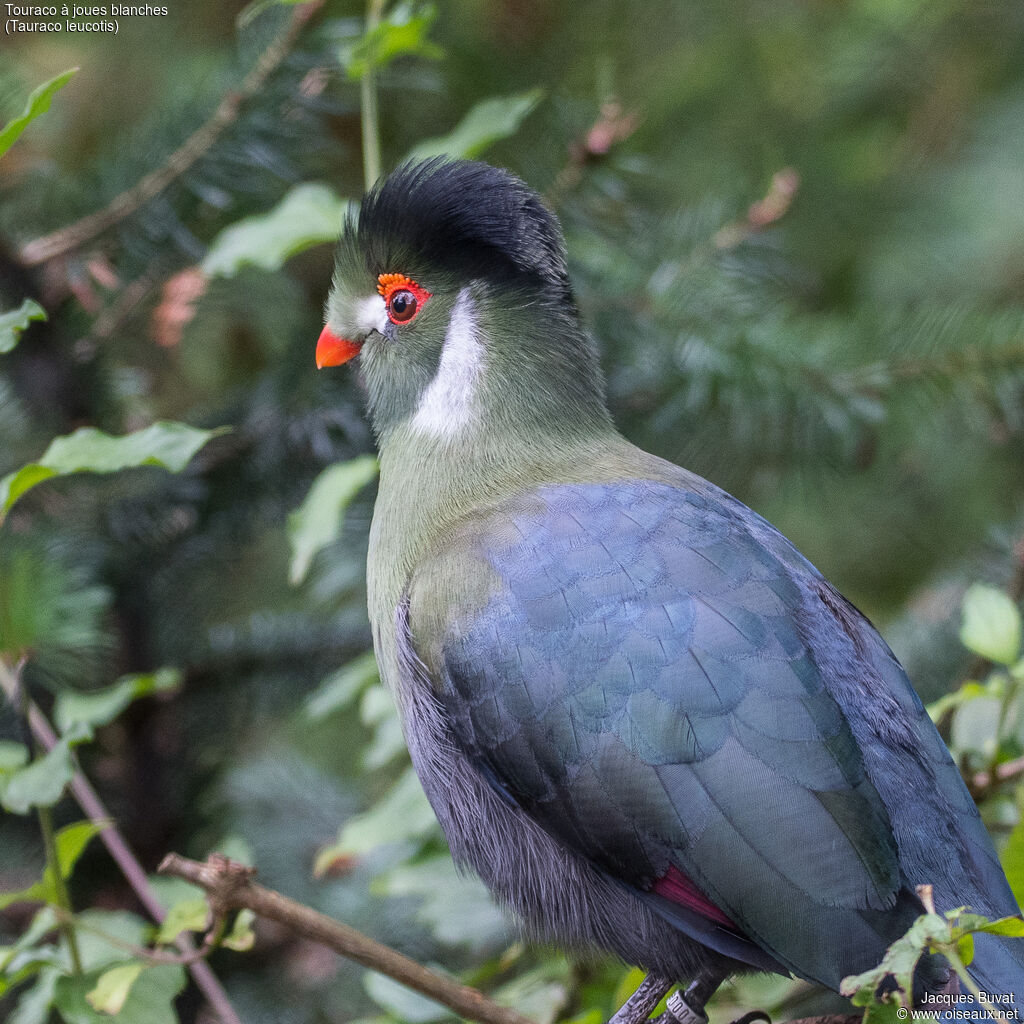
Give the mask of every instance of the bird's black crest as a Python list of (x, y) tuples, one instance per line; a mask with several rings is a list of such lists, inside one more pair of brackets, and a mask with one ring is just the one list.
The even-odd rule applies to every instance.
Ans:
[(358, 243), (376, 273), (401, 270), (390, 265), (397, 253), (412, 252), (429, 263), (481, 276), (538, 280), (566, 296), (570, 295), (561, 229), (536, 193), (511, 173), (483, 163), (440, 159), (404, 164), (365, 195), (356, 222), (346, 234), (358, 236)]

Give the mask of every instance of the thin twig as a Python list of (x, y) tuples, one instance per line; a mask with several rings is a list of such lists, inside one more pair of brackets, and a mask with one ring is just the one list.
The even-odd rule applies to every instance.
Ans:
[[(970, 992), (989, 1015), (999, 1024), (1009, 1024), (1008, 1020), (974, 981), (959, 954), (956, 942), (935, 942), (935, 946), (945, 957), (958, 976), (962, 985)], [(934, 901), (934, 890), (931, 884), (916, 885), (916, 891), (927, 914), (936, 915), (937, 913)]]
[(569, 145), (567, 163), (558, 174), (544, 197), (553, 208), (559, 206), (566, 193), (576, 187), (582, 179), (585, 169), (590, 165), (606, 158), (614, 146), (630, 137), (638, 126), (640, 118), (636, 112), (626, 112), (615, 97), (609, 97), (602, 103), (598, 116), (583, 135)]
[(252, 869), (214, 853), (204, 864), (170, 853), (161, 864), (158, 873), (179, 878), (201, 887), (208, 893), (213, 911), (248, 908), (259, 916), (274, 920), (353, 961), (387, 976), (445, 1006), (463, 1018), (483, 1024), (535, 1024), (530, 1019), (489, 999), (476, 989), (460, 984), (428, 969), (400, 953), (327, 916), (254, 882)]
[[(57, 850), (52, 814), (48, 806), (38, 805), (35, 810), (42, 840), (46, 864), (53, 878), (56, 901), (59, 907), (67, 916), (60, 921), (60, 931), (67, 946), (72, 973), (80, 976), (83, 971), (73, 917), (73, 909), (67, 884)], [(26, 660), (24, 656), (13, 666), (4, 658), (0, 656), (0, 670), (4, 690), (18, 711), (28, 738), (28, 753), (30, 758), (35, 758), (36, 752), (29, 723), (31, 703), (23, 675)]]
[(999, 764), (990, 770), (985, 770), (974, 773), (968, 780), (968, 787), (976, 801), (980, 801), (989, 795), (990, 791), (997, 786), (1017, 779), (1024, 775), (1024, 757), (1020, 757)]
[[(159, 923), (165, 918), (166, 912), (154, 893), (144, 870), (112, 822), (111, 816), (88, 780), (80, 770), (75, 769), (69, 788), (82, 810), (92, 822), (104, 826), (99, 836), (124, 877), (147, 912)], [(242, 1024), (225, 991), (206, 961), (198, 961), (187, 966), (197, 986), (223, 1024)], [(45, 750), (50, 751), (57, 743), (57, 737), (47, 718), (33, 702), (28, 703), (28, 722), (32, 734)], [(4, 663), (0, 659), (0, 687), (13, 702), (16, 694), (9, 676), (3, 669)], [(182, 953), (188, 955), (196, 950), (187, 934), (183, 933), (174, 941)]]
[(222, 99), (212, 116), (156, 169), (145, 176), (133, 186), (113, 199), (106, 207), (72, 224), (24, 244), (19, 251), (19, 257), (24, 266), (34, 266), (77, 249), (135, 212), (193, 166), (214, 144), (226, 129), (235, 122), (244, 103), (259, 93), (268, 78), (280, 65), (291, 50), (304, 26), (322, 5), (323, 0), (313, 0), (296, 8), (287, 28), (270, 44), (237, 89), (230, 90)]
[[(375, 48), (367, 54), (367, 65), (361, 81), (361, 123), (363, 154), (364, 186), (367, 191), (375, 184), (381, 173), (381, 158), (377, 88), (374, 64), (376, 57)], [(380, 26), (385, 0), (368, 0), (365, 34), (367, 38)]]
[(217, 948), (223, 928), (223, 922), (216, 922), (204, 938), (202, 945), (189, 952), (173, 953), (158, 949), (145, 947), (126, 941), (115, 935), (78, 918), (59, 907), (50, 907), (57, 921), (72, 921), (78, 929), (100, 938), (106, 943), (129, 954), (134, 958), (153, 965), (169, 965), (188, 966), (208, 956)]

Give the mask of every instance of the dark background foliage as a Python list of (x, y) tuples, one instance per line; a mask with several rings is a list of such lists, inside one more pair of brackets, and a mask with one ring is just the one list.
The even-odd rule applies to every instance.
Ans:
[[(0, 475), (38, 457), (53, 436), (89, 424), (118, 435), (163, 418), (231, 428), (174, 477), (154, 469), (52, 482), (26, 496), (0, 527), (0, 605), (37, 612), (41, 626), (24, 677), (44, 707), (63, 689), (95, 690), (124, 673), (175, 665), (184, 677), (175, 694), (138, 703), (100, 733), (81, 758), (147, 869), (171, 848), (198, 856), (223, 845), (252, 857), (266, 883), (489, 988), (512, 983), (520, 1008), (546, 1018), (608, 1013), (624, 970), (520, 948), (474, 887), (455, 878), (430, 824), (382, 832), (380, 806), (404, 771), (392, 713), (367, 669), (323, 680), (369, 648), (362, 569), (373, 488), (355, 498), (338, 539), (316, 557), (304, 582), (290, 586), (287, 519), (325, 467), (373, 449), (357, 388), (348, 372), (315, 373), (312, 354), (333, 262), (329, 243), (306, 248), (283, 263), (205, 279), (195, 268), (224, 227), (269, 210), (301, 182), (324, 181), (345, 198), (361, 194), (360, 85), (344, 71), (365, 12), (344, 0), (323, 4), (259, 87), (245, 94), (245, 76), (295, 16), (295, 7), (271, 6), (239, 28), (240, 4), (169, 0), (167, 16), (121, 19), (118, 35), (11, 35), (0, 40), (0, 121), (17, 115), (33, 86), (72, 64), (82, 69), (0, 164), (0, 310), (36, 297), (49, 312), (0, 363)], [(704, 4), (457, 0), (439, 6), (427, 36), (437, 51), (403, 56), (379, 71), (381, 144), (386, 169), (424, 138), (446, 134), (479, 100), (541, 89), (541, 99), (515, 132), (485, 152), (542, 191), (563, 220), (580, 306), (600, 345), (615, 418), (628, 437), (720, 483), (781, 527), (882, 628), (928, 701), (984, 670), (957, 641), (962, 592), (974, 580), (1024, 590), (1024, 7), (1015, 0), (717, 0)], [(312, 1022), (388, 1014), (414, 1022), (433, 1019), (431, 1007), (382, 988), (315, 947), (265, 927), (250, 955), (218, 953), (213, 962), (244, 1020)], [(244, 96), (214, 141), (136, 210), (55, 259), (31, 259), (35, 241), (99, 209), (158, 167), (238, 88)], [(38, 874), (41, 852), (32, 818), (0, 816), (0, 889), (18, 889)], [(98, 845), (81, 860), (71, 893), (78, 906), (138, 909)], [(807, 1009), (805, 988), (759, 980), (724, 999)], [(1023, 749), (993, 729), (959, 754), (1008, 761)], [(347, 832), (317, 878), (312, 864), (348, 818), (377, 804), (362, 838)], [(997, 838), (1012, 831), (1019, 815), (1012, 789), (984, 805)], [(15, 906), (0, 917), (0, 937), (17, 935), (29, 918)], [(189, 990), (176, 1003), (181, 1021), (195, 1020), (199, 999)], [(17, 716), (2, 709), (0, 734), (17, 739)], [(58, 823), (77, 817), (68, 800), (57, 806)]]

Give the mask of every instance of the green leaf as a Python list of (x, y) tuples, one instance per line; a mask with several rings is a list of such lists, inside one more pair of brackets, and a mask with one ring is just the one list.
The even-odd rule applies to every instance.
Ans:
[(4, 948), (5, 952), (0, 955), (0, 972), (5, 972), (8, 968), (13, 952), (27, 949), (35, 945), (49, 932), (54, 930), (57, 926), (57, 918), (52, 908), (44, 907), (37, 911), (28, 927), (20, 934), (14, 945)]
[(230, 931), (221, 941), (221, 945), (232, 950), (242, 952), (247, 951), (253, 947), (255, 940), (255, 934), (252, 927), (255, 917), (255, 913), (247, 908), (243, 908), (236, 916)]
[(408, 154), (408, 158), (416, 160), (445, 155), (454, 158), (474, 159), (480, 156), (495, 142), (513, 135), (542, 98), (543, 90), (535, 89), (527, 92), (505, 97), (495, 97), (476, 103), (449, 134), (424, 140), (416, 145)]
[(37, 87), (30, 95), (22, 114), (9, 122), (0, 132), (0, 157), (8, 150), (31, 122), (49, 109), (53, 97), (78, 71), (77, 67), (65, 71)]
[(494, 1000), (504, 1005), (513, 1007), (520, 1013), (539, 1024), (553, 1024), (569, 1002), (569, 971), (567, 962), (560, 958), (553, 958), (547, 964), (520, 975), (494, 991), (493, 996)]
[(49, 752), (9, 776), (0, 802), (5, 809), (15, 814), (26, 814), (34, 807), (54, 805), (59, 801), (66, 786), (73, 776), (74, 766), (71, 755), (71, 744), (68, 738), (61, 738)]
[(887, 950), (880, 964), (876, 967), (859, 975), (844, 978), (841, 983), (840, 992), (851, 999), (855, 1006), (871, 1006), (877, 1002), (875, 995), (880, 985), (890, 979), (895, 980), (896, 988), (887, 992), (881, 1001), (903, 1007), (909, 1007), (913, 985), (913, 972), (924, 950), (939, 941), (949, 941), (951, 929), (949, 922), (935, 914), (925, 914), (917, 919), (905, 935), (894, 942)]
[(990, 696), (991, 692), (987, 686), (975, 681), (967, 681), (956, 690), (941, 697), (927, 706), (927, 711), (934, 722), (938, 723), (944, 718), (946, 714), (962, 705), (980, 697)]
[(165, 876), (149, 875), (148, 880), (154, 894), (166, 913), (172, 906), (189, 898), (201, 897), (204, 893), (201, 888), (179, 879)]
[(151, 673), (125, 676), (109, 687), (88, 693), (63, 692), (58, 696), (54, 711), (54, 718), (61, 732), (65, 731), (75, 722), (94, 727), (110, 724), (133, 701), (152, 694), (172, 691), (180, 686), (181, 674), (179, 670), (165, 667)]
[(373, 883), (373, 892), (392, 897), (417, 897), (420, 901), (415, 917), (426, 925), (440, 942), (450, 946), (472, 944), (480, 948), (490, 946), (509, 936), (509, 925), (506, 917), (490, 896), (482, 882), (458, 871), (450, 855), (444, 854), (410, 864), (404, 863), (376, 877)]
[(5, 353), (10, 351), (16, 346), (21, 334), (28, 326), (31, 321), (47, 320), (47, 313), (36, 301), (26, 298), (17, 309), (0, 314), (0, 353)]
[(378, 466), (374, 456), (362, 456), (350, 461), (330, 466), (318, 476), (300, 507), (289, 515), (287, 528), (291, 552), (289, 579), (293, 586), (301, 583), (305, 578), (314, 555), (337, 538), (343, 523), (343, 513), (356, 494), (377, 476)]
[(0, 740), (0, 804), (2, 804), (7, 787), (11, 778), (29, 762), (29, 752), (25, 745), (16, 741)]
[(1011, 916), (977, 925), (971, 928), (971, 932), (982, 932), (1013, 937), (1024, 937), (1024, 919), (1018, 916)]
[(452, 1011), (386, 976), (368, 970), (363, 977), (364, 987), (370, 998), (394, 1017), (405, 1024), (429, 1024), (450, 1017)]
[(13, 945), (0, 948), (0, 992), (0, 996), (48, 967), (63, 967), (63, 955), (54, 945), (40, 941), (57, 927), (57, 919), (52, 907), (46, 906), (37, 911), (28, 927), (22, 932)]
[(379, 768), (389, 763), (397, 756), (406, 752), (406, 746), (396, 705), (393, 698), (386, 688), (378, 683), (367, 688), (363, 693), (360, 705), (360, 717), (363, 723), (374, 731), (373, 739), (364, 751), (362, 759), (365, 766), (371, 770)]
[(367, 811), (349, 819), (340, 831), (338, 841), (318, 854), (313, 872), (319, 877), (336, 859), (362, 855), (380, 846), (405, 840), (421, 838), (438, 830), (437, 821), (413, 769), (409, 766), (380, 801)]
[(859, 975), (844, 978), (839, 990), (857, 1006), (874, 1007), (879, 1001), (876, 996), (879, 986), (891, 979), (897, 985), (882, 996), (881, 1002), (904, 1008), (909, 1007), (912, 989), (913, 972), (920, 957), (925, 951), (943, 953), (950, 957), (959, 956), (966, 965), (973, 957), (973, 935), (982, 932), (1011, 936), (1024, 936), (1024, 918), (1013, 916), (992, 921), (980, 915), (965, 913), (963, 907), (945, 913), (944, 917), (937, 914), (926, 914), (918, 918), (907, 932), (889, 947), (878, 967)]
[(951, 724), (950, 735), (951, 747), (959, 754), (966, 751), (977, 751), (989, 760), (995, 753), (998, 745), (1002, 702), (993, 695), (970, 700), (956, 708)]
[(155, 965), (142, 971), (131, 986), (121, 1010), (113, 1015), (99, 1012), (90, 1005), (88, 997), (96, 988), (100, 976), (96, 972), (74, 977), (63, 977), (58, 982), (54, 1003), (66, 1024), (178, 1024), (179, 1019), (174, 1006), (174, 1000), (186, 983), (186, 973), (180, 965)]
[(129, 960), (131, 955), (125, 951), (124, 944), (135, 946), (145, 946), (149, 941), (155, 929), (138, 915), (125, 911), (107, 911), (95, 909), (88, 909), (76, 915), (76, 921), (82, 926), (77, 929), (79, 949), (83, 966), (86, 971), (98, 971)]
[(903, 1019), (899, 1014), (899, 1008), (894, 1003), (871, 1003), (866, 1009), (862, 1024), (902, 1024)]
[(1015, 825), (1009, 836), (1001, 854), (1002, 865), (1019, 907), (1024, 901), (1024, 818)]
[(335, 241), (340, 234), (349, 202), (340, 198), (328, 185), (319, 183), (303, 183), (292, 188), (270, 212), (245, 218), (223, 229), (213, 241), (202, 264), (203, 271), (211, 276), (234, 276), (244, 265), (251, 264), (270, 270), (279, 269), (289, 257), (318, 244)]
[(255, 857), (251, 846), (243, 836), (236, 834), (228, 834), (223, 837), (208, 850), (206, 856), (208, 857), (213, 853), (218, 853), (240, 864), (252, 867), (255, 863)]
[(62, 876), (66, 878), (70, 877), (78, 860), (91, 840), (111, 824), (106, 821), (95, 822), (83, 821), (62, 827), (55, 835), (55, 846)]
[(612, 1006), (617, 1010), (634, 994), (646, 977), (647, 972), (639, 968), (628, 968), (623, 974), (615, 988), (612, 998)]
[(371, 650), (358, 657), (324, 679), (318, 688), (306, 698), (304, 707), (305, 713), (310, 719), (317, 721), (347, 707), (368, 687), (379, 679), (378, 670), (374, 652)]
[(99, 977), (94, 988), (85, 995), (86, 1001), (97, 1011), (112, 1016), (121, 1012), (133, 986), (147, 965), (137, 961), (131, 963), (120, 965), (104, 972)]
[(81, 428), (71, 434), (56, 438), (39, 461), (28, 465), (0, 480), (0, 519), (26, 491), (46, 479), (82, 472), (110, 473), (141, 466), (157, 466), (176, 473), (182, 471), (204, 444), (229, 429), (202, 430), (181, 423), (162, 421), (134, 433), (115, 437), (93, 428)]
[(52, 901), (54, 894), (45, 892), (43, 882), (37, 882), (22, 890), (0, 893), (0, 911), (13, 904), (24, 902), (30, 902), (44, 903)]
[[(58, 831), (55, 836), (55, 844), (61, 873), (64, 878), (70, 877), (77, 861), (92, 838), (107, 827), (107, 822), (94, 823), (90, 822), (81, 822), (66, 826)], [(0, 910), (11, 904), (19, 902), (40, 902), (54, 904), (58, 903), (58, 889), (52, 868), (48, 865), (45, 869), (41, 880), (21, 891), (0, 894)]]
[(29, 754), (27, 747), (22, 743), (9, 740), (0, 740), (0, 779), (6, 773), (11, 773), (22, 767), (28, 762)]
[(1012, 665), (1020, 657), (1022, 626), (1020, 611), (1008, 595), (997, 589), (976, 583), (967, 590), (963, 603), (963, 621), (960, 633), (961, 642), (975, 653), (991, 661), (1005, 665)]
[(956, 946), (957, 954), (965, 966), (969, 966), (973, 960), (974, 956), (974, 941), (973, 934), (968, 933), (959, 937), (956, 942)]
[(190, 897), (173, 905), (160, 925), (155, 941), (160, 944), (171, 944), (184, 931), (205, 932), (209, 926), (210, 918), (209, 906), (205, 899), (197, 897)]
[(377, 26), (353, 43), (342, 49), (340, 60), (351, 80), (361, 80), (368, 71), (382, 68), (398, 57), (405, 56), (415, 56), (426, 59), (438, 59), (443, 56), (443, 50), (427, 38), (427, 34), (436, 17), (436, 9), (431, 5), (425, 6), (417, 12), (413, 4), (399, 3)]
[(35, 985), (23, 993), (16, 1008), (8, 1020), (6, 1024), (46, 1024), (51, 1018), (50, 1009), (55, 999), (57, 983), (62, 974), (59, 970), (52, 968), (41, 972)]

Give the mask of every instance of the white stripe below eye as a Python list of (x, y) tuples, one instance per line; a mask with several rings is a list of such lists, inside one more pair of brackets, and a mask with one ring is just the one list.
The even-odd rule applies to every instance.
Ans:
[(437, 374), (422, 394), (412, 423), (415, 427), (424, 432), (439, 436), (454, 434), (468, 423), (472, 415), (477, 383), (482, 369), (483, 347), (480, 340), (469, 290), (465, 287), (457, 297), (448, 326)]

